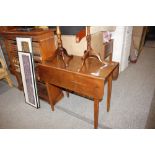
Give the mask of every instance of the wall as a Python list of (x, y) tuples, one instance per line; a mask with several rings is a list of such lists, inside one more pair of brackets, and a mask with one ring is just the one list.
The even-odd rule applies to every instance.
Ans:
[(90, 28), (91, 33), (95, 33), (99, 31), (107, 31), (114, 32), (116, 30), (116, 26), (91, 26), (91, 30)]
[(124, 44), (122, 52), (121, 65), (121, 71), (125, 70), (128, 66), (129, 62), (129, 57), (131, 48), (132, 34), (133, 27), (131, 26), (127, 26), (126, 28), (125, 26), (124, 41), (123, 42)]
[[(113, 52), (113, 60), (119, 62), (120, 64), (120, 71), (121, 71), (125, 70), (128, 66), (128, 59), (130, 52), (131, 41), (132, 31), (132, 27), (130, 26), (116, 26), (118, 27), (112, 26), (100, 26), (96, 27), (91, 27), (91, 33), (95, 33), (99, 31), (111, 31), (112, 33), (112, 38), (114, 39)], [(63, 35), (62, 36), (62, 41), (64, 46), (67, 50), (69, 54), (72, 54), (82, 56), (83, 54), (84, 49), (86, 49), (86, 40), (85, 38), (81, 40), (80, 44), (77, 44), (75, 41), (75, 36), (69, 35), (71, 36)], [(93, 43), (93, 38), (92, 41)]]
[[(63, 45), (66, 49), (69, 54), (77, 55), (79, 56), (83, 56), (84, 52), (87, 48), (86, 37), (83, 38), (80, 42), (81, 43), (76, 43), (76, 40), (75, 35), (62, 35), (62, 41)], [(116, 27), (114, 26), (91, 26), (90, 28), (92, 29), (90, 29), (92, 36), (92, 42), (91, 40), (93, 50), (99, 53), (101, 51), (103, 51), (103, 45), (102, 47), (103, 39), (103, 35), (101, 31), (115, 31)], [(56, 45), (57, 47), (57, 42)]]
[(120, 71), (124, 71), (128, 66), (128, 59), (130, 52), (131, 41), (132, 33), (132, 27), (126, 26), (117, 26), (115, 32), (113, 32), (112, 37), (114, 39), (113, 52), (113, 60), (119, 62), (120, 64)]
[(113, 61), (116, 61), (120, 63), (120, 71), (124, 71), (128, 66), (129, 61), (128, 60), (130, 54), (130, 50), (131, 44), (132, 34), (133, 26), (100, 26), (94, 27), (96, 26), (92, 27), (91, 28), (91, 33), (96, 33), (98, 31), (110, 31), (112, 34), (112, 38), (114, 39), (113, 52)]

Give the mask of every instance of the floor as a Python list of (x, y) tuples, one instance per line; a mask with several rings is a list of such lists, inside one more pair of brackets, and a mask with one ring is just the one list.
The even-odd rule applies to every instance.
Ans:
[[(118, 80), (113, 81), (113, 86), (111, 104), (111, 108), (109, 113), (106, 112), (106, 104), (105, 106), (106, 96), (100, 104), (99, 121), (99, 128), (104, 129), (112, 128), (115, 129), (136, 129), (151, 128), (155, 128), (152, 124), (154, 124), (155, 108), (154, 96), (155, 84), (155, 53), (154, 46), (145, 46), (136, 64), (129, 64), (128, 68), (120, 74)], [(25, 103), (24, 94), (15, 87), (10, 89), (4, 81), (0, 81), (0, 128), (40, 128), (63, 129), (93, 129), (93, 101), (71, 93), (69, 98), (65, 97), (56, 105), (54, 113), (51, 110), (49, 104), (41, 100), (40, 101), (41, 107), (37, 109)], [(14, 84), (16, 85), (16, 82), (13, 77)], [(105, 97), (106, 95), (106, 87), (105, 89)]]

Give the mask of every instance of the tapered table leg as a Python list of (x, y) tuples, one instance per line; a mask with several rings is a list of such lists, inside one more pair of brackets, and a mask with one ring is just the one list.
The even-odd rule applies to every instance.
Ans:
[(112, 74), (111, 74), (108, 79), (108, 86), (107, 99), (107, 112), (109, 112), (110, 108), (111, 92), (112, 90)]
[(94, 128), (97, 129), (98, 127), (98, 123), (99, 109), (99, 100), (98, 99), (94, 99)]
[(54, 105), (53, 100), (51, 94), (51, 89), (50, 84), (46, 83), (47, 93), (48, 91), (49, 100), (51, 107), (52, 111), (54, 111)]

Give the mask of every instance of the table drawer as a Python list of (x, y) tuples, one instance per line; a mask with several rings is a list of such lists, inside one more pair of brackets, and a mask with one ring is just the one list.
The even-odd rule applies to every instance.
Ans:
[(68, 71), (58, 69), (50, 67), (51, 68), (40, 65), (38, 69), (39, 71), (39, 75), (40, 79), (45, 81), (49, 83), (63, 88), (68, 89), (72, 91), (74, 91), (83, 95), (84, 95), (95, 98), (102, 99), (103, 94), (104, 90), (104, 80), (90, 76), (85, 76), (84, 74), (76, 73)]

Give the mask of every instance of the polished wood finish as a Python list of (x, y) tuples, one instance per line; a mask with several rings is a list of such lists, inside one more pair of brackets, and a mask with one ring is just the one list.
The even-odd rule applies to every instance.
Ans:
[(84, 65), (87, 58), (91, 57), (95, 58), (101, 63), (105, 65), (109, 64), (104, 60), (102, 60), (100, 56), (97, 52), (92, 49), (91, 44), (91, 37), (90, 30), (90, 26), (86, 26), (86, 34), (87, 46), (87, 50), (84, 51), (83, 59), (82, 64), (80, 70), (82, 69)]
[(59, 87), (55, 87), (55, 86), (50, 84), (47, 82), (46, 81), (46, 85), (48, 93), (48, 94), (52, 94), (53, 95), (49, 95), (49, 101), (51, 104), (51, 108), (53, 112), (54, 110), (54, 105), (64, 96), (62, 91)]
[[(102, 55), (101, 59), (104, 60), (105, 60), (106, 58), (107, 62), (112, 62), (113, 50), (113, 40), (112, 38), (109, 42), (103, 43), (103, 53), (100, 55)], [(119, 66), (113, 71), (112, 78), (113, 80), (117, 80), (119, 73)]]
[(98, 99), (94, 99), (94, 128), (97, 129), (98, 127), (98, 123), (99, 109), (99, 100)]
[(112, 75), (111, 73), (108, 79), (108, 87), (107, 94), (108, 92), (107, 97), (107, 112), (109, 112), (110, 108), (111, 92), (112, 92)]
[(113, 49), (113, 40), (112, 38), (109, 42), (103, 43), (103, 51), (101, 55), (102, 56), (101, 59), (104, 60), (108, 57), (109, 57), (109, 61), (112, 61)]
[[(35, 28), (28, 30), (27, 31), (22, 29), (21, 27), (18, 27), (13, 29), (2, 31), (0, 34), (2, 36), (5, 43), (5, 47), (7, 52), (10, 63), (9, 69), (11, 72), (11, 73), (15, 75), (18, 83), (18, 87), (21, 91), (23, 89), (21, 76), (19, 63), (17, 47), (16, 42), (16, 37), (31, 37), (32, 39), (32, 46), (33, 56), (35, 64), (35, 67), (40, 63), (54, 56), (55, 50), (56, 50), (54, 40), (54, 30), (50, 30), (36, 29)], [(37, 84), (39, 89), (38, 91), (40, 98), (41, 98), (48, 101), (48, 99), (46, 87), (44, 83), (41, 82), (43, 81), (38, 81)], [(26, 47), (26, 45), (24, 45), (25, 49), (23, 50), (27, 50)]]
[(14, 29), (18, 26), (0, 26), (0, 33), (3, 32), (13, 29)]
[[(63, 62), (66, 68), (67, 67), (68, 67), (70, 59), (71, 60), (73, 56), (74, 55), (69, 55), (67, 52), (67, 51), (63, 46), (61, 38), (61, 33), (60, 28), (61, 27), (57, 26), (57, 32), (56, 30), (57, 38), (58, 48), (56, 50), (55, 54), (61, 58), (62, 58)], [(66, 62), (65, 60), (65, 56), (68, 58)]]
[[(69, 90), (74, 92), (85, 97), (87, 97), (91, 99), (94, 99), (94, 128), (98, 128), (98, 115), (99, 101), (101, 101), (103, 97), (104, 93), (104, 88), (105, 82), (108, 78), (108, 90), (109, 88), (108, 95), (108, 110), (110, 106), (111, 88), (112, 84), (111, 83), (111, 77), (114, 70), (118, 67), (118, 63), (114, 62), (111, 62), (106, 66), (100, 63), (100, 62), (93, 58), (88, 58), (85, 63), (85, 64), (80, 72), (79, 71), (80, 66), (81, 68), (82, 58), (78, 56), (74, 56), (71, 60), (69, 65), (66, 69), (62, 60), (62, 59), (56, 57), (51, 60), (45, 61), (42, 65), (41, 63), (38, 67), (39, 78), (47, 83), (48, 86), (52, 85), (52, 89), (58, 87), (58, 91), (61, 88)], [(48, 91), (50, 98), (50, 102), (52, 109), (53, 110), (54, 110), (55, 100), (55, 96), (52, 92)], [(60, 90), (59, 93), (57, 94), (60, 94)]]

